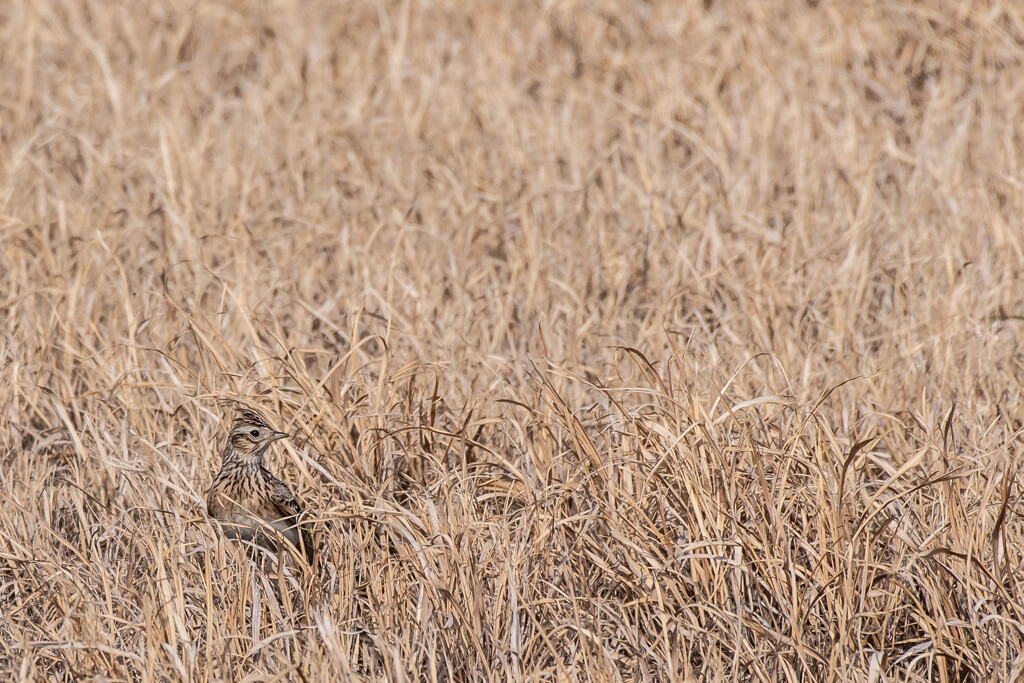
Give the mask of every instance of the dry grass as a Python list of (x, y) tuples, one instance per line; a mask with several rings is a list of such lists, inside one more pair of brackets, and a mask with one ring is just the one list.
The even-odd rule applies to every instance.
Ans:
[[(0, 6), (0, 660), (3, 678), (571, 681), (1018, 680), (1024, 668), (1021, 488), (1024, 279), (1024, 13), (1016, 2), (548, 2), (266, 2), (17, 0)], [(317, 577), (288, 561), (257, 567), (205, 518), (202, 493), (216, 470), (228, 398), (245, 397), (297, 436), (271, 460), (320, 520), (325, 570)]]

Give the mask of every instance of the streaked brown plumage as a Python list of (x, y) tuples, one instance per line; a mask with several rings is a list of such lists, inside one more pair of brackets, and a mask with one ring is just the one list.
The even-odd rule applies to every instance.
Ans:
[(309, 531), (301, 526), (302, 506), (285, 483), (270, 473), (263, 464), (263, 456), (270, 444), (289, 435), (272, 429), (261, 416), (245, 408), (238, 410), (222, 454), (222, 465), (207, 494), (207, 508), (210, 516), (220, 521), (226, 535), (231, 538), (247, 542), (252, 542), (271, 549), (277, 549), (275, 538), (284, 537), (303, 553), (310, 564), (314, 562), (312, 540)]

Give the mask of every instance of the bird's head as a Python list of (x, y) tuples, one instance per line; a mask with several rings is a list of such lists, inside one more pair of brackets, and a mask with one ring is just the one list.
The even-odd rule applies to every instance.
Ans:
[(261, 416), (252, 410), (241, 408), (233, 421), (228, 440), (228, 446), (235, 456), (243, 460), (259, 461), (264, 453), (272, 442), (289, 437), (289, 434), (272, 429)]

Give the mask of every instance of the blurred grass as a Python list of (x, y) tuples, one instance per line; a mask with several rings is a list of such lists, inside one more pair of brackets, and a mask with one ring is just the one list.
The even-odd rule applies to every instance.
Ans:
[[(350, 2), (11, 2), (0, 7), (0, 624), (0, 669), (6, 679), (580, 680), (585, 681), (738, 680), (1019, 680), (1023, 667), (1020, 498), (1024, 173), (1024, 13), (1015, 3), (975, 2)], [(227, 398), (254, 400), (284, 429), (299, 433), (270, 459), (320, 521), (326, 565), (323, 575), (256, 567), (204, 518), (203, 493), (218, 465)]]

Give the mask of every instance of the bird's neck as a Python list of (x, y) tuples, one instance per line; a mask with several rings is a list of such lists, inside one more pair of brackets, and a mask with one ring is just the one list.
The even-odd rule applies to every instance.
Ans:
[(263, 454), (266, 450), (266, 445), (254, 451), (246, 452), (237, 449), (229, 443), (225, 448), (222, 454), (222, 467), (242, 467), (250, 469), (259, 469), (262, 465)]

